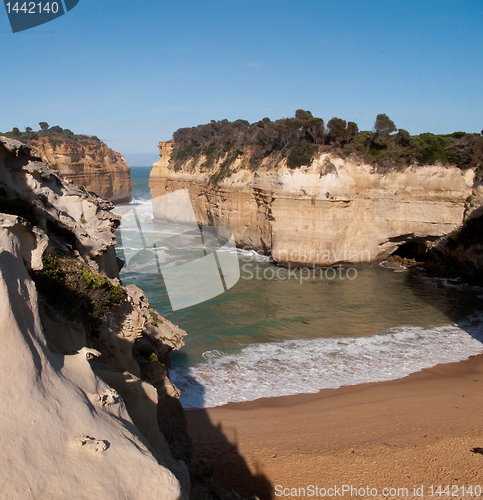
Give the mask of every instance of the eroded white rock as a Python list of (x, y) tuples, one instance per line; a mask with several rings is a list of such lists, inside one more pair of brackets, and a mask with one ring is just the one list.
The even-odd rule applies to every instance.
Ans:
[(93, 406), (89, 394), (107, 395), (111, 389), (93, 373), (85, 352), (69, 356), (52, 353), (48, 347), (43, 332), (37, 304), (37, 294), (19, 249), (20, 241), (8, 228), (0, 228), (0, 315), (2, 322), (0, 337), (0, 363), (4, 370), (0, 383), (0, 455), (2, 463), (0, 470), (0, 489), (4, 498), (15, 499), (85, 499), (100, 498), (116, 500), (120, 498), (143, 499), (172, 499), (187, 498), (174, 474), (160, 464), (150, 451), (145, 439), (133, 424), (124, 406), (120, 405), (116, 412), (106, 411), (104, 405)]

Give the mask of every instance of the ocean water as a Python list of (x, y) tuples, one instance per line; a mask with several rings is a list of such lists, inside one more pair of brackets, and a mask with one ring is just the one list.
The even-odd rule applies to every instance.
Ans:
[[(456, 280), (429, 279), (419, 270), (398, 271), (379, 266), (372, 266), (346, 269), (289, 271), (274, 265), (269, 258), (249, 251), (238, 250), (241, 277), (234, 287), (214, 298), (184, 309), (173, 312), (163, 278), (155, 266), (166, 267), (180, 265), (203, 255), (196, 235), (188, 233), (176, 241), (176, 250), (166, 243), (161, 244), (150, 267), (143, 267), (143, 259), (120, 273), (123, 284), (134, 283), (143, 289), (153, 306), (164, 316), (187, 331), (186, 346), (179, 352), (171, 354), (171, 379), (181, 390), (181, 401), (185, 407), (209, 407), (266, 397), (317, 392), (321, 389), (366, 382), (396, 379), (437, 364), (458, 361), (483, 352), (483, 289), (466, 285)], [(148, 182), (150, 167), (132, 168), (133, 200), (129, 205), (118, 205), (115, 211), (122, 212), (134, 208), (146, 239), (155, 234), (161, 234), (165, 243), (173, 230), (153, 220)], [(131, 255), (139, 235), (137, 231), (119, 233), (118, 249), (120, 256)]]

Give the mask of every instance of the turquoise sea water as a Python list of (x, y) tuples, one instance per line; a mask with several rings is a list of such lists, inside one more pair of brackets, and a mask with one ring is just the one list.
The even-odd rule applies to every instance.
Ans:
[[(289, 272), (274, 265), (268, 257), (245, 251), (238, 251), (241, 277), (235, 286), (217, 297), (185, 309), (172, 311), (161, 273), (145, 273), (128, 268), (120, 273), (124, 284), (134, 283), (143, 289), (153, 306), (165, 317), (187, 331), (186, 345), (180, 352), (171, 354), (172, 363), (171, 378), (182, 391), (182, 403), (187, 407), (211, 407), (234, 401), (244, 401), (265, 397), (314, 392), (325, 388), (364, 382), (400, 378), (412, 372), (440, 363), (458, 361), (483, 351), (483, 289), (467, 286), (457, 281), (428, 279), (419, 270), (397, 271), (380, 266), (343, 269)], [(164, 231), (152, 218), (148, 182), (150, 167), (132, 168), (133, 200), (128, 206), (115, 207), (119, 211), (135, 207), (144, 231)], [(193, 254), (193, 241), (188, 238), (177, 251), (189, 260)], [(129, 247), (129, 237), (124, 235), (119, 251), (122, 258), (122, 246)]]

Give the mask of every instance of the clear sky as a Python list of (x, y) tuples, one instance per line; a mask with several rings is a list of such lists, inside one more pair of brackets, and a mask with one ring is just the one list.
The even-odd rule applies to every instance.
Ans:
[(455, 131), (478, 132), (483, 129), (483, 0), (224, 0), (220, 1), (156, 0), (81, 0), (73, 10), (50, 23), (12, 35), (5, 9), (0, 4), (1, 88), (0, 131), (30, 126), (37, 131), (40, 120), (99, 138), (124, 155), (131, 165), (148, 165), (157, 158), (157, 142), (170, 139), (176, 129), (222, 119), (256, 121), (266, 116), (273, 120), (294, 115), (296, 108), (306, 109), (327, 121), (334, 116), (356, 122), (361, 130), (371, 129), (377, 113), (386, 113), (397, 125), (413, 134), (425, 132), (448, 133)]

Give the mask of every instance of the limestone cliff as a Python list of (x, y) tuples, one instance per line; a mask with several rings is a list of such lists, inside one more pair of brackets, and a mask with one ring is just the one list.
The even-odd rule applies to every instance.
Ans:
[(130, 176), (130, 169), (122, 155), (114, 151), (105, 144), (97, 139), (88, 138), (72, 139), (45, 137), (38, 137), (29, 142), (41, 155), (43, 162), (47, 164), (63, 178), (68, 180), (77, 186), (84, 186), (87, 190), (95, 192), (99, 196), (114, 203), (126, 202), (131, 199), (132, 182)]
[(119, 263), (115, 255), (113, 230), (119, 225), (119, 219), (110, 212), (114, 205), (61, 180), (41, 161), (36, 151), (16, 141), (0, 136), (0, 304), (2, 323), (0, 335), (0, 359), (3, 371), (0, 387), (1, 497), (12, 499), (93, 499), (185, 499), (189, 498), (190, 482), (186, 464), (172, 457), (172, 451), (158, 424), (162, 422), (167, 435), (170, 429), (183, 424), (177, 389), (169, 381), (165, 362), (167, 352), (182, 345), (184, 332), (159, 316), (149, 305), (142, 291), (133, 285), (122, 287), (118, 279)]
[(309, 265), (357, 264), (382, 261), (407, 242), (431, 242), (461, 226), (472, 193), (475, 171), (440, 164), (421, 166), (415, 164), (381, 173), (374, 166), (353, 155), (343, 158), (326, 151), (317, 153), (310, 165), (295, 169), (288, 168), (287, 159), (281, 155), (272, 155), (264, 159), (256, 170), (250, 167), (250, 154), (239, 155), (232, 165), (228, 174), (220, 180), (217, 175), (223, 168), (224, 157), (209, 164), (205, 155), (180, 165), (169, 161), (174, 145), (173, 141), (159, 143), (160, 160), (153, 165), (150, 180), (151, 195), (155, 197), (183, 188), (188, 189), (199, 224), (229, 227), (233, 232), (237, 245), (256, 249), (268, 253), (280, 264)]

